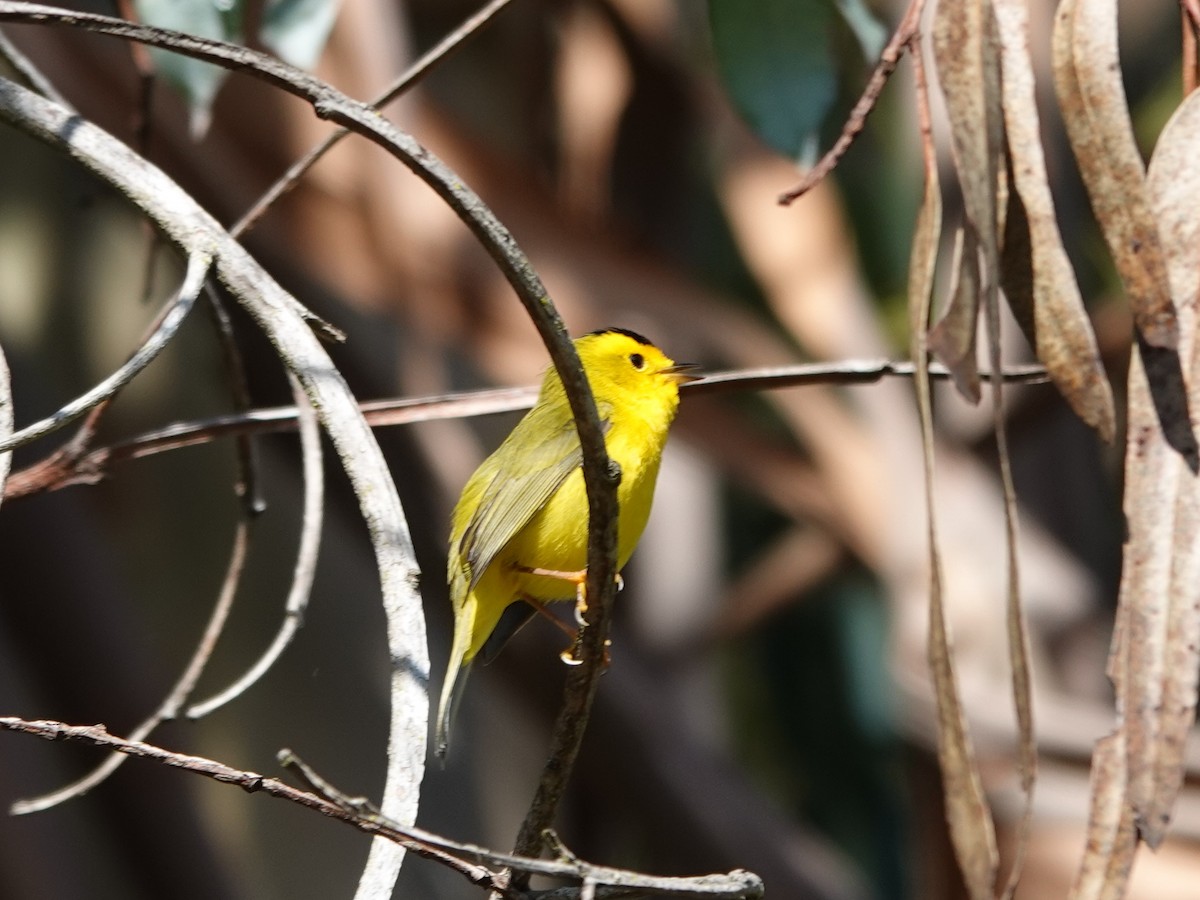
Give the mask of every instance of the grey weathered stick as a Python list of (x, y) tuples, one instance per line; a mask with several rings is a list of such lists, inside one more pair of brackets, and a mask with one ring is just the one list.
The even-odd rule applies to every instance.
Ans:
[[(126, 739), (134, 742), (144, 740), (165, 720), (174, 718), (191, 693), (211, 657), (228, 617), (245, 564), (249, 539), (249, 521), (243, 517), (238, 523), (225, 578), (202, 636), (183, 672), (159, 707), (127, 734)], [(129, 758), (127, 754), (112, 752), (103, 762), (81, 777), (51, 792), (14, 802), (8, 811), (15, 816), (41, 812), (83, 795), (101, 784)]]
[[(0, 441), (0, 451), (16, 448), (49, 434), (66, 425), (114, 395), (157, 357), (170, 341), (192, 308), (208, 274), (211, 258), (207, 250), (198, 249), (190, 253), (184, 281), (177, 294), (170, 302), (158, 326), (126, 362), (107, 378), (51, 415), (19, 430)], [(10, 82), (14, 89), (26, 90)], [(71, 116), (64, 109), (64, 115)]]

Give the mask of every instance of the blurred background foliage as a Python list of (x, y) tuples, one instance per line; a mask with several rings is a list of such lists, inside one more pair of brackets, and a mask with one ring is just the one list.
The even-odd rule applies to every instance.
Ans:
[[(924, 656), (926, 580), (919, 438), (910, 385), (894, 382), (843, 389), (817, 387), (686, 401), (664, 468), (653, 520), (620, 595), (613, 651), (560, 834), (584, 859), (667, 874), (747, 868), (762, 874), (771, 897), (948, 899), (964, 895), (945, 835)], [(543, 276), (573, 333), (613, 324), (645, 332), (671, 355), (712, 369), (903, 354), (906, 267), (921, 178), (909, 70), (902, 65), (863, 135), (830, 181), (786, 210), (773, 199), (798, 179), (792, 160), (829, 145), (866, 79), (863, 46), (879, 49), (863, 7), (849, 3), (858, 38), (829, 3), (673, 3), (668, 0), (518, 0), (387, 114), (461, 173), (512, 230)], [(192, 648), (219, 586), (236, 518), (232, 445), (216, 443), (121, 466), (104, 483), (11, 502), (0, 509), (0, 704), (6, 713), (129, 729), (156, 705)], [(421, 183), (374, 147), (350, 139), (332, 153), (246, 237), (246, 246), (290, 291), (350, 336), (331, 351), (359, 397), (412, 396), (537, 378), (546, 355), (505, 283), (463, 227)], [(1042, 773), (1023, 899), (1064, 897), (1082, 848), (1091, 743), (1110, 727), (1111, 702), (1103, 667), (1119, 573), (1120, 452), (1099, 445), (1047, 386), (1010, 391), (1009, 420), (1022, 516), (1022, 572), (1033, 633)], [(349, 896), (368, 849), (363, 837), (289, 807), (132, 761), (94, 793), (41, 815), (0, 819), (0, 896), (73, 898), (296, 898)], [(47, 414), (123, 361), (181, 270), (119, 197), (28, 138), (0, 129), (0, 339), (12, 367), (18, 423)], [(387, 660), (371, 554), (345, 482), (335, 472), (314, 600), (299, 639), (258, 689), (203, 722), (165, 726), (152, 741), (271, 773), (276, 749), (289, 745), (348, 793), (374, 794), (383, 782)], [(329, 128), (293, 99), (236, 73), (196, 107), (158, 81), (143, 124), (137, 54), (122, 42), (63, 29), (5, 28), (85, 116), (141, 150), (228, 223)], [(988, 413), (939, 390), (939, 495), (948, 591), (963, 689), (1005, 848), (1018, 812), (1003, 622), (1003, 526)], [(531, 626), (493, 666), (474, 673), (450, 764), (427, 774), (420, 824), (449, 836), (506, 850), (532, 794), (561, 685), (557, 633)], [(380, 431), (419, 551), (435, 672), (444, 664), (451, 624), (442, 578), (448, 511), (467, 475), (514, 421), (501, 416)], [(255, 520), (249, 574), (200, 694), (220, 689), (261, 651), (281, 616), (298, 528), (300, 477), (294, 437), (259, 441), (266, 512)], [(354, 96), (371, 97), (478, 6), (473, 0), (343, 0), (316, 73)], [(230, 408), (226, 372), (201, 309), (176, 342), (105, 416), (100, 441)], [(1050, 101), (1043, 124), (1060, 221), (1117, 391), (1123, 386), (1130, 324)], [(1177, 5), (1166, 0), (1122, 5), (1122, 61), (1139, 135), (1148, 148), (1179, 97)], [(54, 788), (96, 763), (96, 753), (10, 737), (0, 742), (0, 804)], [(1168, 846), (1138, 863), (1131, 897), (1194, 897), (1200, 805), (1189, 783)], [(749, 24), (781, 40), (780, 56), (815, 76), (784, 93), (744, 68), (763, 57), (720, 40)], [(290, 402), (279, 365), (252, 323), (234, 311), (256, 406)], [(397, 896), (460, 897), (473, 890), (435, 865), (409, 858)], [(768, 15), (818, 7), (822, 29), (792, 47)], [(1050, 3), (1032, 0), (1035, 61), (1047, 92)], [(249, 3), (245, 33), (279, 46), (256, 26), (290, 11)], [(904, 10), (892, 2), (869, 10), (890, 28)], [(17, 467), (44, 456), (56, 438), (18, 452)], [(1029, 356), (1013, 328), (1007, 358)]]

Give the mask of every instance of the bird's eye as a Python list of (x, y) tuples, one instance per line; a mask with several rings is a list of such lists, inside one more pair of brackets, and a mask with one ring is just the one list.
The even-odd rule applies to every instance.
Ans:
[(634, 368), (640, 370), (644, 368), (645, 360), (642, 354), (638, 353), (634, 353), (629, 356), (629, 359)]

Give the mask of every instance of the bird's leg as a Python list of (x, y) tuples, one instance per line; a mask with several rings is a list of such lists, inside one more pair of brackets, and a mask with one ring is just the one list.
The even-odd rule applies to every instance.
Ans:
[(530, 606), (535, 612), (554, 624), (558, 628), (574, 643), (578, 638), (578, 633), (576, 629), (573, 629), (561, 620), (540, 601), (527, 595), (522, 595), (522, 600)]
[[(574, 584), (576, 588), (576, 601), (574, 615), (580, 630), (571, 629), (555, 616), (539, 601), (527, 595), (522, 597), (536, 612), (552, 621), (558, 627), (571, 637), (572, 645), (560, 654), (560, 658), (566, 665), (575, 666), (581, 664), (582, 660), (577, 653), (580, 643), (582, 629), (587, 625), (585, 615), (588, 609), (586, 594), (587, 568), (576, 571), (565, 571), (523, 566), (518, 564), (513, 567), (516, 571), (535, 576), (555, 579)], [(609, 649), (612, 640), (605, 640), (603, 666), (606, 670), (611, 661)], [(624, 583), (621, 575), (617, 573), (615, 578), (617, 592), (623, 590)]]
[[(576, 589), (575, 620), (581, 628), (586, 626), (585, 615), (588, 609), (586, 593), (587, 568), (575, 571), (563, 571), (516, 565), (515, 569), (523, 573), (542, 577), (551, 578), (574, 584)], [(618, 572), (615, 576), (616, 589), (619, 593), (623, 589), (623, 577)]]

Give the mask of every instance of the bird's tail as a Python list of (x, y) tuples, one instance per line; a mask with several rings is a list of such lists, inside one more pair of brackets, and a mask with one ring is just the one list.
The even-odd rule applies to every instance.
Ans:
[(475, 614), (475, 600), (470, 595), (456, 616), (454, 637), (446, 674), (442, 688), (435, 730), (435, 755), (444, 765), (448, 749), (451, 727), (470, 669), (470, 661), (465, 659), (470, 646)]
[(445, 763), (449, 743), (451, 726), (470, 671), (470, 663), (462, 664), (462, 654), (458, 652), (452, 660), (442, 689), (435, 733), (435, 753), (441, 764)]

